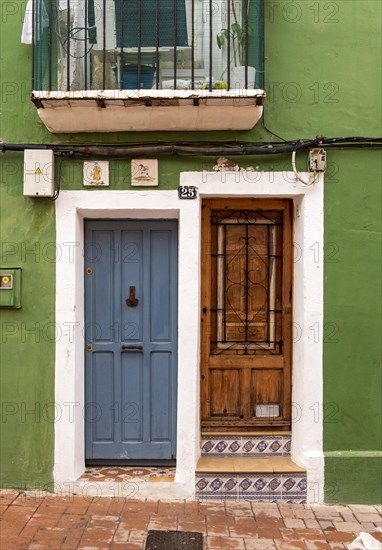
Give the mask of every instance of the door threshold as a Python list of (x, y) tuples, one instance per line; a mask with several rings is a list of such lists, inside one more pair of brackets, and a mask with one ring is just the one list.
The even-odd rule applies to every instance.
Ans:
[(130, 467), (176, 467), (176, 459), (129, 459), (131, 460), (123, 459), (86, 459), (85, 462), (86, 467), (92, 467), (96, 466), (111, 467), (115, 466)]
[(131, 465), (121, 465), (113, 466), (109, 465), (87, 466), (85, 472), (79, 479), (80, 482), (95, 482), (99, 483), (106, 482), (120, 483), (161, 482), (173, 483), (175, 479), (176, 468), (168, 466), (135, 466)]
[(270, 429), (258, 430), (254, 429), (250, 430), (228, 430), (220, 429), (215, 429), (211, 430), (202, 429), (201, 437), (227, 436), (244, 437), (242, 438), (253, 436), (281, 435), (286, 436), (292, 434), (291, 430), (277, 429)]

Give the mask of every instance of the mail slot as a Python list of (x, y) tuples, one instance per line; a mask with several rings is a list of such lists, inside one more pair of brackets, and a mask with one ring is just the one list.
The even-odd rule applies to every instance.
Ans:
[(21, 268), (0, 268), (0, 307), (19, 308), (21, 307)]

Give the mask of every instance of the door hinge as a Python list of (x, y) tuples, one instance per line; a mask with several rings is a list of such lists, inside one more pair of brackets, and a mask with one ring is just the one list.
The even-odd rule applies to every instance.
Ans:
[(93, 269), (90, 267), (89, 266), (86, 270), (86, 274), (88, 275), (92, 275), (93, 273)]
[(92, 344), (87, 344), (86, 348), (88, 352), (89, 351), (92, 351), (92, 349), (93, 351)]

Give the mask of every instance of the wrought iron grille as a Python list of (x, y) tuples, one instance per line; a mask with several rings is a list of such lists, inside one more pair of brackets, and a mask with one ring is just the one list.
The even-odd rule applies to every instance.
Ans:
[(234, 89), (263, 88), (263, 0), (32, 0), (32, 14), (25, 14), (32, 19), (33, 69), (33, 91), (67, 91), (123, 89)]
[(212, 229), (211, 260), (212, 267), (211, 312), (212, 329), (211, 354), (247, 355), (266, 354), (280, 354), (282, 350), (282, 285), (283, 213), (276, 211), (212, 211), (211, 225)]

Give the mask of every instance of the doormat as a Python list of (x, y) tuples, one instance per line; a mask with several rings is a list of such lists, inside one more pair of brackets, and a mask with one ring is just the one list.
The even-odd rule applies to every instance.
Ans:
[(193, 532), (171, 531), (149, 530), (145, 550), (203, 550), (203, 533)]

